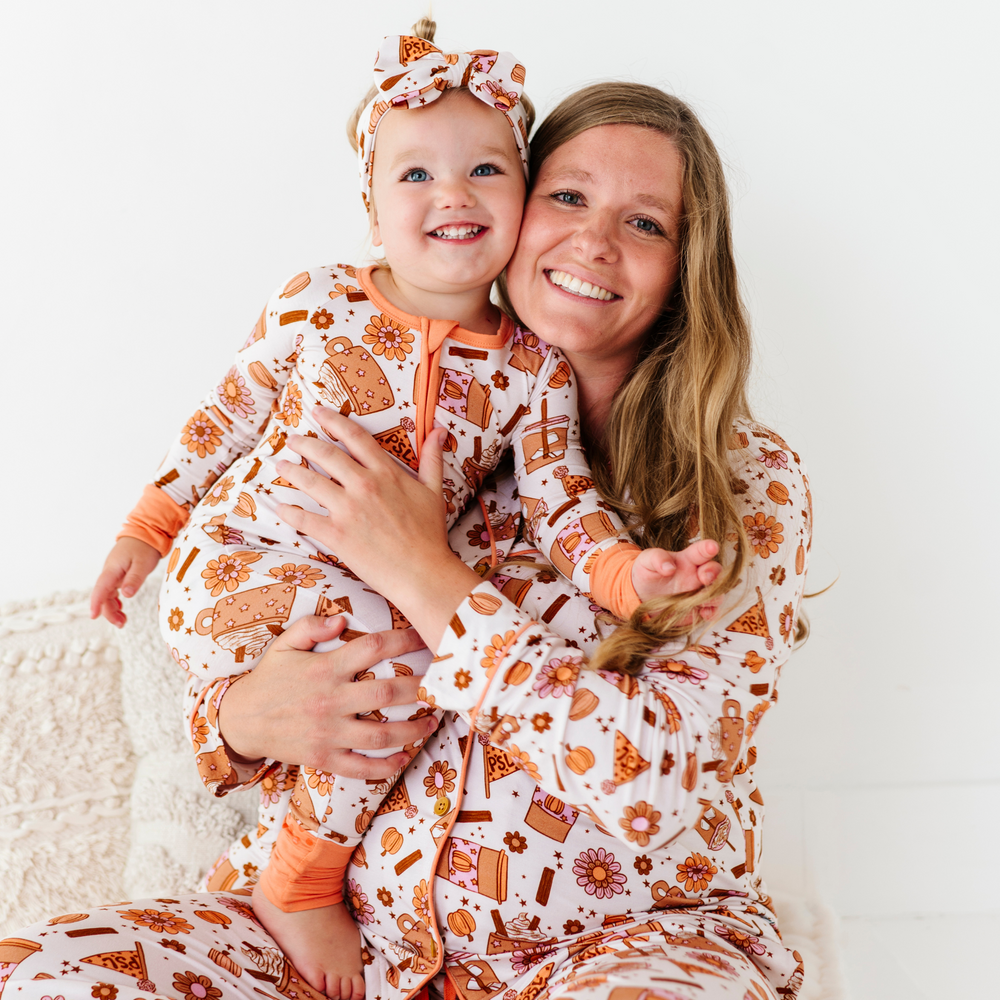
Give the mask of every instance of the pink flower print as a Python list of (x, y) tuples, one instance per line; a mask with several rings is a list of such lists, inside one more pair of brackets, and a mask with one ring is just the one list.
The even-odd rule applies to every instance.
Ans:
[(533, 685), (533, 690), (537, 691), (540, 697), (546, 697), (551, 696), (556, 698), (574, 693), (577, 679), (583, 659), (583, 656), (568, 656), (551, 660), (541, 669), (538, 677)]
[(766, 949), (760, 942), (758, 937), (734, 928), (729, 928), (718, 924), (714, 929), (715, 933), (736, 945), (749, 955), (761, 955), (765, 953)]
[(615, 861), (614, 855), (602, 848), (589, 850), (579, 855), (574, 864), (573, 871), (577, 876), (577, 883), (583, 886), (588, 895), (595, 895), (599, 898), (610, 898), (615, 894), (622, 894), (626, 878), (621, 872), (621, 865)]
[(241, 418), (246, 418), (250, 415), (256, 413), (253, 403), (253, 398), (242, 375), (238, 371), (233, 365), (217, 388), (218, 395), (224, 407)]
[(767, 468), (774, 468), (787, 469), (787, 453), (781, 450), (770, 451), (760, 447), (761, 455), (759, 461), (763, 463)]
[(353, 879), (348, 878), (345, 888), (346, 900), (357, 923), (364, 925), (370, 924), (374, 918), (374, 910), (369, 902), (366, 894), (362, 892), (358, 883)]

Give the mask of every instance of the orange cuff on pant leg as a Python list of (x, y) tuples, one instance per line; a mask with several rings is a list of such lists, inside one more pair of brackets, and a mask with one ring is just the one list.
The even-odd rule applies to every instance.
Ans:
[(260, 877), (259, 884), (267, 899), (284, 912), (296, 912), (342, 902), (344, 877), (355, 847), (337, 844), (305, 832), (287, 816), (275, 843), (269, 863)]
[(590, 592), (595, 602), (622, 619), (627, 619), (641, 602), (633, 586), (631, 574), (633, 565), (641, 549), (632, 542), (622, 542), (603, 550), (599, 555), (591, 569)]

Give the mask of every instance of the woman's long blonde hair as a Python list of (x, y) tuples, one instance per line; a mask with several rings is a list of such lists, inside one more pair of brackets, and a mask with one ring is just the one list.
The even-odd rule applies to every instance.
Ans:
[[(746, 568), (750, 547), (736, 500), (729, 450), (742, 445), (734, 433), (735, 421), (751, 419), (746, 390), (751, 360), (751, 337), (747, 314), (740, 295), (732, 248), (728, 196), (721, 160), (710, 137), (686, 103), (655, 88), (635, 83), (611, 82), (586, 87), (564, 100), (542, 121), (531, 142), (531, 185), (548, 156), (563, 144), (593, 127), (612, 124), (633, 125), (663, 134), (670, 139), (683, 160), (683, 218), (680, 233), (680, 266), (678, 283), (663, 315), (648, 333), (636, 363), (619, 388), (601, 440), (587, 442), (594, 478), (600, 494), (617, 509), (641, 546), (679, 550), (696, 534), (718, 541), (724, 571), (708, 590), (647, 602), (603, 641), (591, 660), (591, 667), (636, 673), (652, 651), (666, 641), (690, 634), (697, 607), (733, 589)], [(501, 283), (503, 305), (510, 306)]]

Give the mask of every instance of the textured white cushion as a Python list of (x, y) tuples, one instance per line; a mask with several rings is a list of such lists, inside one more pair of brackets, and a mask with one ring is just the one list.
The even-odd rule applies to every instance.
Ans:
[(151, 578), (127, 607), (129, 621), (118, 638), (121, 657), (121, 695), (125, 721), (138, 759), (131, 798), (132, 839), (124, 871), (124, 886), (127, 897), (167, 896), (192, 890), (216, 858), (238, 836), (256, 824), (258, 794), (253, 791), (234, 793), (220, 799), (209, 795), (198, 776), (182, 710), (184, 676), (160, 635), (155, 612), (160, 581)]
[(0, 609), (0, 859), (0, 937), (25, 924), (52, 913), (82, 908), (97, 899), (114, 901), (123, 897), (122, 871), (129, 840), (129, 797), (135, 765), (130, 739), (123, 729), (120, 697), (118, 652), (106, 623), (89, 621), (85, 594), (70, 593)]

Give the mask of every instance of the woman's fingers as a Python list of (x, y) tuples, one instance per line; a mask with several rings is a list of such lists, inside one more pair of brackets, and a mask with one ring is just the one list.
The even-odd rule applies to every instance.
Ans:
[(426, 436), (419, 460), (418, 480), (424, 485), (440, 496), (443, 485), (443, 447), (448, 433), (442, 428), (435, 428)]
[(335, 638), (342, 632), (346, 624), (346, 619), (341, 615), (330, 617), (306, 616), (297, 620), (272, 641), (270, 648), (276, 655), (288, 650), (311, 651), (316, 644)]

